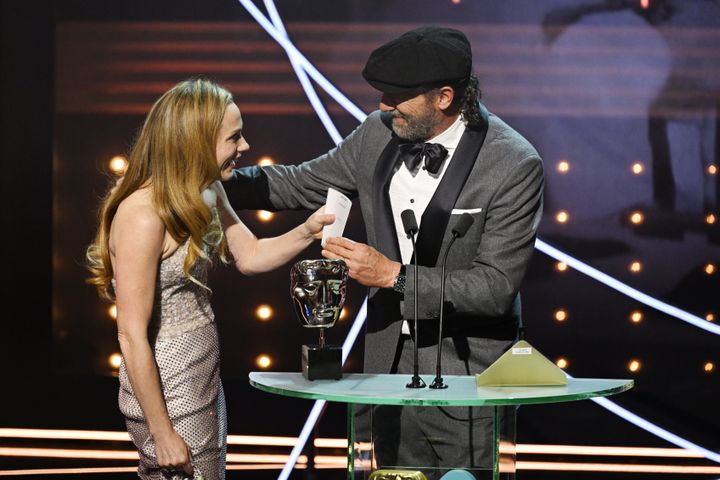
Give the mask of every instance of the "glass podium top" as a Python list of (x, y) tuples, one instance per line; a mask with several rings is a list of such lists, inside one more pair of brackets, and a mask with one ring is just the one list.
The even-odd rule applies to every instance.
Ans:
[[(263, 391), (292, 397), (308, 399), (322, 399), (331, 401), (360, 404), (412, 405), (423, 406), (490, 406), (553, 403), (586, 399), (594, 397), (613, 395), (630, 389), (634, 384), (633, 380), (619, 379), (568, 378), (568, 385), (557, 386), (476, 387), (475, 376), (442, 376), (448, 389), (438, 390), (428, 388), (412, 389), (404, 387), (411, 379), (411, 375), (371, 374), (344, 374), (342, 380), (306, 380), (301, 373), (259, 372), (250, 372), (249, 377), (250, 384)], [(432, 380), (433, 375), (427, 375), (426, 381)]]

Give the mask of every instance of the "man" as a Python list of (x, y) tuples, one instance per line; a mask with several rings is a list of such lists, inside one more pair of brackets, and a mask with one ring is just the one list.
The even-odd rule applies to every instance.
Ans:
[[(336, 148), (315, 159), (296, 166), (247, 167), (236, 171), (234, 179), (224, 185), (234, 208), (286, 209), (291, 208), (315, 208), (324, 203), (329, 186), (359, 200), (367, 232), (368, 245), (343, 238), (329, 239), (322, 254), (329, 258), (342, 258), (349, 266), (349, 276), (369, 288), (364, 367), (365, 373), (400, 373), (399, 383), (406, 382), (413, 371), (413, 342), (418, 341), (420, 372), (427, 376), (435, 372), (441, 275), (441, 254), (461, 213), (468, 212), (475, 220), (467, 234), (456, 241), (448, 257), (443, 348), (443, 374), (478, 374), (506, 351), (516, 338), (520, 319), (519, 288), (532, 254), (542, 206), (543, 168), (537, 152), (525, 139), (480, 104), (477, 79), (472, 73), (471, 46), (463, 33), (451, 28), (422, 27), (403, 34), (372, 52), (363, 71), (364, 78), (382, 93), (379, 111), (374, 112)], [(379, 465), (426, 465), (435, 467), (490, 466), (492, 414), (481, 409), (455, 411), (433, 408), (377, 408), (373, 414), (373, 437)], [(417, 242), (418, 270), (411, 263), (412, 245), (403, 230), (400, 213), (412, 208), (420, 226)], [(415, 275), (418, 282), (419, 333), (412, 330)]]

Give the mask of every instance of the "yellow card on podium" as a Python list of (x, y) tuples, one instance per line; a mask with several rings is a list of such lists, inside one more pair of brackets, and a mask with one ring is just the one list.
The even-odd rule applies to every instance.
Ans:
[(495, 386), (551, 386), (567, 384), (567, 376), (563, 371), (523, 339), (516, 343), (481, 374), (476, 374), (476, 383), (478, 387)]

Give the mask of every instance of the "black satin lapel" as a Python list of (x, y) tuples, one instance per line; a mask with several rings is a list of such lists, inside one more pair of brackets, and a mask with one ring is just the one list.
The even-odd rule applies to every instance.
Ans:
[(401, 260), (399, 245), (392, 213), (392, 208), (389, 196), (389, 185), (399, 154), (399, 139), (394, 135), (381, 154), (374, 171), (372, 188), (373, 194), (373, 206), (376, 246), (379, 251), (392, 260), (397, 261)]
[(482, 120), (481, 125), (472, 129), (467, 127), (441, 181), (422, 217), (417, 243), (418, 263), (425, 266), (435, 266), (439, 255), (443, 239), (442, 235), (445, 231), (450, 218), (451, 212), (460, 194), (474, 165), (486, 136), (488, 128), (488, 112), (481, 102), (480, 109)]

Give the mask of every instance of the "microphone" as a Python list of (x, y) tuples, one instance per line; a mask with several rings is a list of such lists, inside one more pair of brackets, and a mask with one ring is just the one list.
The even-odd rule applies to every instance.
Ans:
[(444, 305), (446, 274), (445, 276), (447, 258), (451, 247), (457, 238), (463, 237), (472, 225), (474, 221), (473, 217), (467, 213), (463, 213), (458, 220), (452, 230), (452, 236), (445, 251), (442, 263), (441, 278), (441, 292), (438, 333), (438, 344), (436, 368), (436, 376), (429, 388), (436, 389), (443, 389), (447, 388), (443, 381), (441, 374), (442, 339), (443, 327)]
[(413, 376), (411, 382), (406, 385), (407, 388), (424, 388), (426, 385), (419, 375), (418, 344), (418, 264), (416, 252), (415, 236), (419, 230), (414, 212), (410, 208), (401, 212), (401, 218), (404, 230), (408, 237), (412, 243), (415, 270), (414, 281), (414, 327), (415, 335), (413, 351), (413, 356), (414, 360), (413, 367)]
[(419, 230), (414, 212), (412, 209), (407, 209), (401, 212), (401, 219), (404, 230), (408, 237), (414, 241), (414, 237), (412, 235), (416, 234)]

